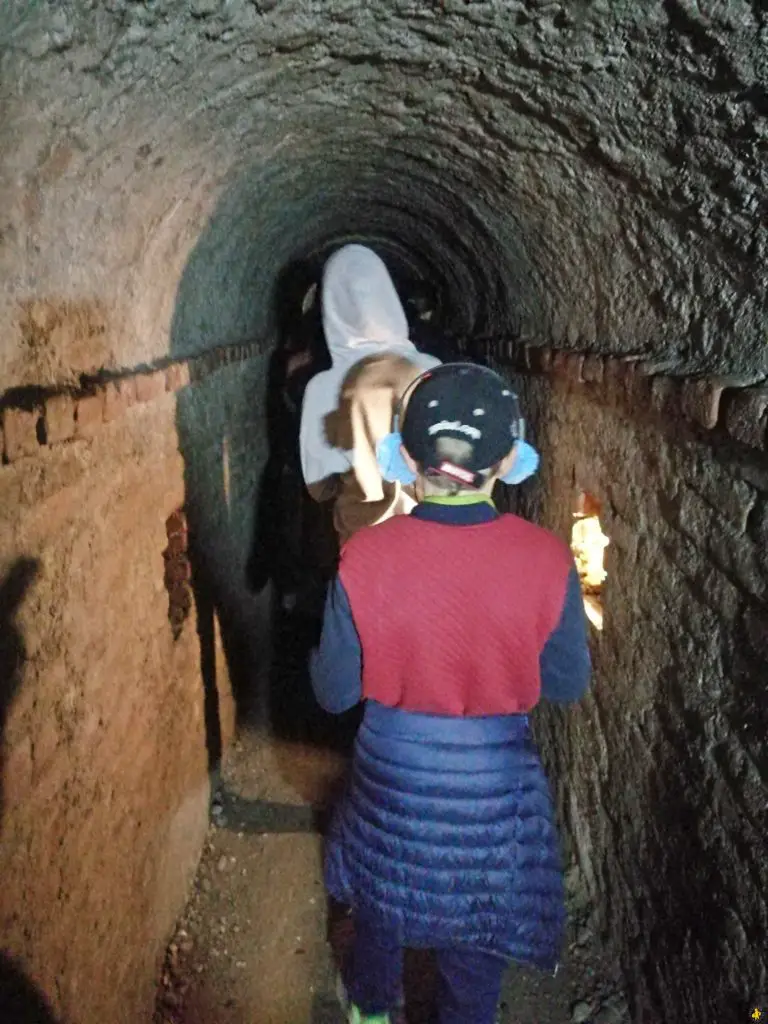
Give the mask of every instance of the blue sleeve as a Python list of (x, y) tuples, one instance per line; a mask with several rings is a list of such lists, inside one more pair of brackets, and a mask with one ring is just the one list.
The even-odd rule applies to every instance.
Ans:
[(591, 662), (587, 633), (587, 622), (578, 572), (574, 564), (569, 573), (563, 607), (558, 624), (548, 639), (540, 655), (541, 696), (550, 701), (561, 703), (577, 701), (586, 693), (591, 673)]
[(326, 598), (320, 643), (310, 654), (310, 677), (315, 696), (323, 709), (334, 714), (340, 714), (352, 708), (362, 700), (361, 659), (361, 646), (352, 615), (349, 599), (338, 576), (329, 588)]

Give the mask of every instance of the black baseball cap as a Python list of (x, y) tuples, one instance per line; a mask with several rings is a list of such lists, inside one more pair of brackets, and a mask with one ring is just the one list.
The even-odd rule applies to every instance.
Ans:
[[(414, 460), (428, 472), (443, 473), (475, 487), (484, 482), (480, 472), (494, 466), (508, 454), (516, 441), (522, 438), (524, 426), (517, 397), (508, 382), (490, 368), (470, 363), (447, 363), (429, 370), (416, 381), (404, 414), (401, 431), (403, 445)], [(447, 463), (437, 452), (437, 438), (449, 437), (471, 442), (472, 455), (459, 467)]]

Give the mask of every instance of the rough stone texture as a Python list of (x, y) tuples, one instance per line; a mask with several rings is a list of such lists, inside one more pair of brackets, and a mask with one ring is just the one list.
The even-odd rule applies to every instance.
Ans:
[(55, 444), (70, 439), (75, 434), (75, 406), (72, 397), (66, 393), (50, 397), (45, 403), (45, 440), (47, 444)]
[(135, 379), (136, 399), (139, 402), (149, 402), (155, 400), (166, 391), (166, 375), (164, 371), (159, 370), (149, 373), (137, 375)]
[(170, 366), (166, 371), (165, 379), (166, 383), (166, 388), (169, 392), (176, 391), (188, 385), (190, 381), (190, 371), (187, 363), (178, 363)]
[(104, 419), (105, 407), (105, 393), (101, 390), (97, 390), (94, 394), (86, 395), (77, 401), (75, 409), (75, 436), (80, 439), (93, 437), (101, 428)]
[(579, 492), (585, 491), (601, 502), (601, 523), (611, 542), (606, 551), (607, 580), (603, 588), (604, 630), (592, 633), (595, 673), (591, 695), (576, 711), (540, 710), (535, 724), (556, 786), (559, 810), (567, 829), (567, 853), (576, 858), (582, 885), (602, 909), (604, 937), (622, 955), (635, 1022), (743, 1020), (767, 990), (764, 939), (768, 916), (768, 765), (764, 743), (768, 722), (764, 683), (768, 671), (765, 610), (768, 599), (768, 560), (757, 536), (768, 493), (768, 475), (758, 488), (754, 456), (738, 456), (683, 436), (674, 424), (628, 409), (625, 393), (569, 386), (568, 380), (529, 380), (523, 387), (542, 454), (542, 477), (527, 492), (526, 506), (567, 538)]
[(195, 274), (205, 314), (185, 329), (184, 352), (203, 350), (222, 317), (233, 341), (264, 332), (276, 274), (290, 257), (317, 251), (335, 236), (373, 237), (408, 269), (435, 281), (444, 320), (458, 332), (494, 333), (519, 328), (570, 347), (665, 354), (683, 369), (716, 372), (768, 368), (765, 340), (766, 140), (766, 26), (763, 5), (745, 0), (641, 4), (396, 0), (374, 5), (293, 0), (271, 5), (238, 0), (194, 6), (184, 0), (37, 3), (13, 0), (4, 6), (2, 187), (4, 215), (0, 272), (6, 283), (0, 314), (0, 377), (14, 383), (41, 382), (104, 366), (133, 365), (164, 354), (181, 270), (197, 240), (208, 252)]
[(4, 455), (9, 462), (37, 453), (39, 444), (37, 430), (41, 415), (40, 409), (6, 408), (3, 412)]
[[(30, 979), (46, 994), (59, 1021), (132, 1023), (148, 1019), (158, 958), (193, 877), (208, 821), (208, 758), (199, 644), (193, 615), (174, 643), (164, 587), (165, 519), (184, 499), (183, 463), (177, 449), (174, 396), (152, 406), (139, 406), (89, 440), (39, 450), (37, 458), (20, 460), (0, 470), (0, 760), (3, 764), (0, 804), (0, 928), (4, 949), (16, 954)], [(228, 685), (220, 639), (215, 645), (222, 704), (226, 702)]]
[(136, 400), (136, 390), (135, 379), (127, 378), (115, 381), (109, 382), (105, 386), (104, 422), (108, 423), (120, 417)]
[(768, 449), (768, 387), (763, 386), (735, 391), (727, 393), (725, 407), (725, 426), (728, 432), (734, 439), (755, 447)]

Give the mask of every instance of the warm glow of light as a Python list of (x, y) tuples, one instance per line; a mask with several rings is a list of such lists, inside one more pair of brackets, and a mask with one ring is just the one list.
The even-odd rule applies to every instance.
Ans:
[(603, 615), (601, 602), (599, 597), (601, 586), (607, 575), (603, 565), (605, 548), (609, 545), (609, 539), (603, 534), (593, 501), (587, 502), (580, 500), (579, 511), (574, 514), (575, 522), (572, 529), (571, 544), (583, 590), (585, 610), (590, 622), (600, 631), (603, 627)]
[(597, 630), (602, 630), (603, 626), (603, 614), (601, 605), (598, 599), (592, 595), (584, 594), (584, 606), (587, 617)]
[(576, 557), (577, 568), (584, 584), (588, 588), (599, 587), (606, 577), (606, 573), (603, 566), (604, 549), (609, 544), (609, 540), (602, 532), (598, 516), (578, 517), (572, 529), (572, 548)]

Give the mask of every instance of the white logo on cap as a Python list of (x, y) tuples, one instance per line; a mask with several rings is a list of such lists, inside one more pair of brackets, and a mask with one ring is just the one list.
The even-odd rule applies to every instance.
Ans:
[(474, 440), (479, 440), (482, 436), (482, 432), (477, 428), (473, 426), (461, 423), (460, 421), (446, 421), (444, 420), (432, 425), (427, 429), (430, 436), (443, 431), (452, 430), (466, 435)]

